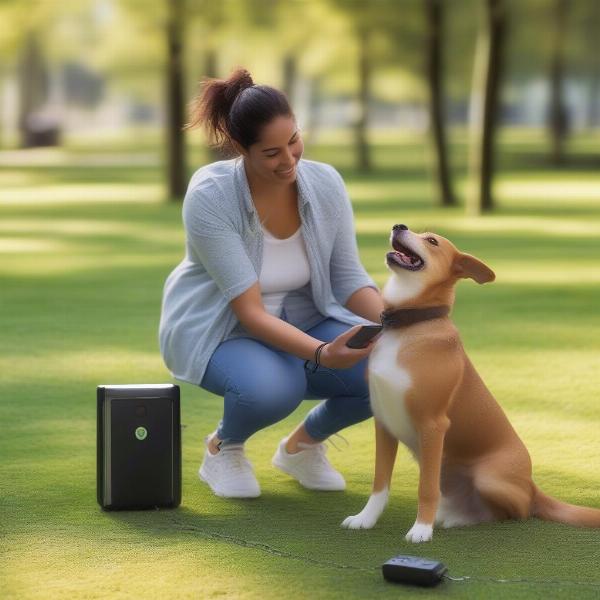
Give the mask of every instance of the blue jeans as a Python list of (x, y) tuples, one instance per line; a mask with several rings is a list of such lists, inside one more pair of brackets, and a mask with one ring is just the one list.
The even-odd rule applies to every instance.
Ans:
[[(321, 366), (313, 373), (314, 363), (309, 362), (306, 369), (302, 359), (253, 338), (235, 338), (221, 343), (212, 355), (200, 386), (213, 393), (224, 397), (224, 414), (217, 430), (218, 438), (228, 443), (243, 443), (256, 432), (283, 419), (293, 412), (304, 399), (326, 399), (313, 408), (307, 416), (304, 425), (309, 435), (316, 440), (322, 440), (350, 425), (363, 421), (371, 416), (368, 386), (365, 376), (367, 358), (348, 369), (331, 369)], [(351, 327), (329, 317), (306, 332), (317, 340), (330, 341)]]

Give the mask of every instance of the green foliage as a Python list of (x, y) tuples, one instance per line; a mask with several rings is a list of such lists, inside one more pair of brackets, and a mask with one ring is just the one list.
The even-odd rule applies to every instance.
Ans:
[[(358, 88), (357, 62), (358, 58), (357, 35), (360, 29), (369, 31), (369, 49), (373, 69), (371, 90), (374, 98), (387, 101), (424, 101), (424, 9), (422, 0), (186, 0), (186, 65), (189, 81), (188, 95), (192, 96), (196, 83), (204, 75), (206, 56), (216, 54), (218, 74), (225, 77), (238, 65), (246, 66), (258, 80), (279, 86), (283, 84), (282, 63), (286, 57), (293, 57), (300, 77), (306, 80), (319, 79), (321, 91), (327, 94), (353, 96)], [(112, 88), (138, 99), (160, 104), (163, 96), (163, 75), (166, 58), (165, 23), (168, 0), (152, 1), (152, 10), (146, 0), (108, 0), (101, 2), (90, 0), (0, 0), (0, 11), (3, 33), (0, 42), (3, 72), (14, 68), (28, 30), (37, 30), (46, 59), (53, 65), (70, 60), (80, 61), (107, 77)], [(550, 47), (553, 0), (508, 0), (510, 28), (506, 74), (509, 82), (522, 82), (537, 76), (546, 77)], [(446, 86), (450, 99), (458, 102), (467, 100), (472, 78), (478, 10), (482, 0), (452, 0), (444, 3), (446, 22), (445, 52)], [(568, 7), (566, 56), (569, 74), (585, 77), (599, 68), (595, 45), (600, 15), (597, 0), (571, 0)]]
[[(546, 77), (551, 54), (553, 37), (556, 26), (554, 13), (557, 0), (529, 0), (525, 2), (518, 0), (508, 0), (510, 33), (507, 50), (508, 72), (512, 80), (521, 81), (537, 76)], [(567, 4), (565, 50), (568, 75), (587, 75), (589, 66), (597, 63), (597, 38), (600, 25), (600, 4), (595, 0), (570, 0)]]
[[(0, 289), (0, 387), (2, 518), (0, 533), (2, 598), (144, 598), (378, 598), (417, 597), (482, 598), (597, 598), (598, 532), (531, 520), (437, 531), (431, 544), (409, 547), (402, 538), (415, 517), (417, 470), (407, 451), (399, 452), (390, 505), (374, 530), (350, 531), (339, 528), (342, 518), (361, 509), (370, 491), (373, 466), (373, 429), (370, 421), (343, 432), (351, 444), (341, 452), (330, 449), (331, 461), (346, 475), (348, 491), (334, 494), (308, 492), (270, 467), (270, 458), (278, 442), (313, 405), (307, 401), (294, 415), (253, 437), (247, 446), (264, 493), (257, 501), (227, 501), (214, 497), (196, 478), (204, 437), (222, 413), (222, 400), (191, 385), (182, 385), (183, 459), (183, 506), (175, 511), (101, 513), (95, 501), (95, 388), (97, 384), (170, 381), (158, 352), (156, 336), (163, 280), (184, 254), (180, 207), (162, 204), (162, 186), (157, 162), (135, 166), (135, 160), (157, 151), (158, 137), (142, 143), (132, 136), (109, 147), (88, 147), (70, 140), (66, 154), (28, 154), (28, 164), (18, 166), (19, 155), (0, 154)], [(499, 276), (493, 285), (460, 284), (454, 316), (469, 355), (532, 453), (535, 479), (545, 491), (569, 501), (600, 507), (600, 476), (597, 468), (600, 323), (597, 307), (600, 300), (600, 177), (596, 158), (597, 137), (574, 139), (573, 150), (581, 165), (568, 171), (544, 167), (542, 137), (510, 131), (501, 140), (501, 170), (498, 183), (499, 212), (479, 220), (465, 217), (460, 208), (447, 211), (433, 207), (422, 139), (405, 137), (400, 144), (375, 138), (376, 173), (364, 176), (352, 170), (353, 154), (343, 138), (307, 150), (307, 157), (330, 162), (342, 170), (354, 204), (359, 245), (364, 264), (380, 285), (387, 279), (384, 261), (390, 225), (402, 221), (415, 230), (435, 230), (490, 264)], [(466, 582), (446, 582), (436, 591), (401, 588), (383, 582), (378, 566), (399, 552), (429, 556), (445, 561), (452, 575), (476, 578)], [(464, 138), (457, 136), (452, 151), (458, 178), (464, 186)], [(199, 164), (205, 158), (199, 147), (193, 150)], [(486, 578), (525, 581), (498, 584)]]

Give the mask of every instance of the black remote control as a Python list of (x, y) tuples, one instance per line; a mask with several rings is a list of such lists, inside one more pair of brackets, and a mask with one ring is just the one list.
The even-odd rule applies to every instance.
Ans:
[(405, 555), (398, 555), (384, 563), (382, 567), (383, 576), (386, 580), (394, 582), (431, 587), (439, 584), (443, 576), (447, 571), (447, 567), (441, 562), (431, 559)]

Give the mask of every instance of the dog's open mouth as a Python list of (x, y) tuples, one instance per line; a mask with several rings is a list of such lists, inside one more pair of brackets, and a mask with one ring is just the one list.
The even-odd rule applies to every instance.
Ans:
[(388, 265), (397, 265), (405, 269), (416, 271), (422, 269), (425, 264), (423, 259), (413, 251), (399, 242), (395, 237), (391, 242), (395, 251), (387, 253), (386, 257), (387, 259)]

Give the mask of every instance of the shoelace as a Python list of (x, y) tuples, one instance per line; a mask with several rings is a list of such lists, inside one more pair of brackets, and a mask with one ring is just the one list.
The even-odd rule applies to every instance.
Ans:
[[(328, 449), (326, 444), (331, 444), (337, 451), (341, 451), (341, 450), (331, 437), (317, 444), (308, 444), (301, 442), (298, 443), (298, 447), (307, 450), (312, 450), (318, 453), (324, 457)], [(335, 433), (334, 435), (339, 437), (349, 448), (350, 444), (340, 433)], [(328, 460), (324, 458), (325, 461)]]
[[(335, 432), (335, 436), (340, 438), (346, 445), (346, 447), (349, 447), (350, 445), (346, 438), (345, 438), (340, 434)], [(324, 441), (330, 443), (337, 451), (341, 451), (340, 449), (335, 443), (331, 437)]]
[(232, 444), (228, 445), (222, 445), (219, 452), (228, 463), (229, 468), (238, 472), (249, 468), (249, 462), (245, 456), (244, 453), (242, 444)]
[(299, 442), (297, 447), (310, 454), (306, 457), (310, 456), (313, 460), (309, 463), (313, 467), (324, 467), (328, 470), (335, 470), (326, 457), (327, 448), (324, 443), (312, 444), (307, 444)]

